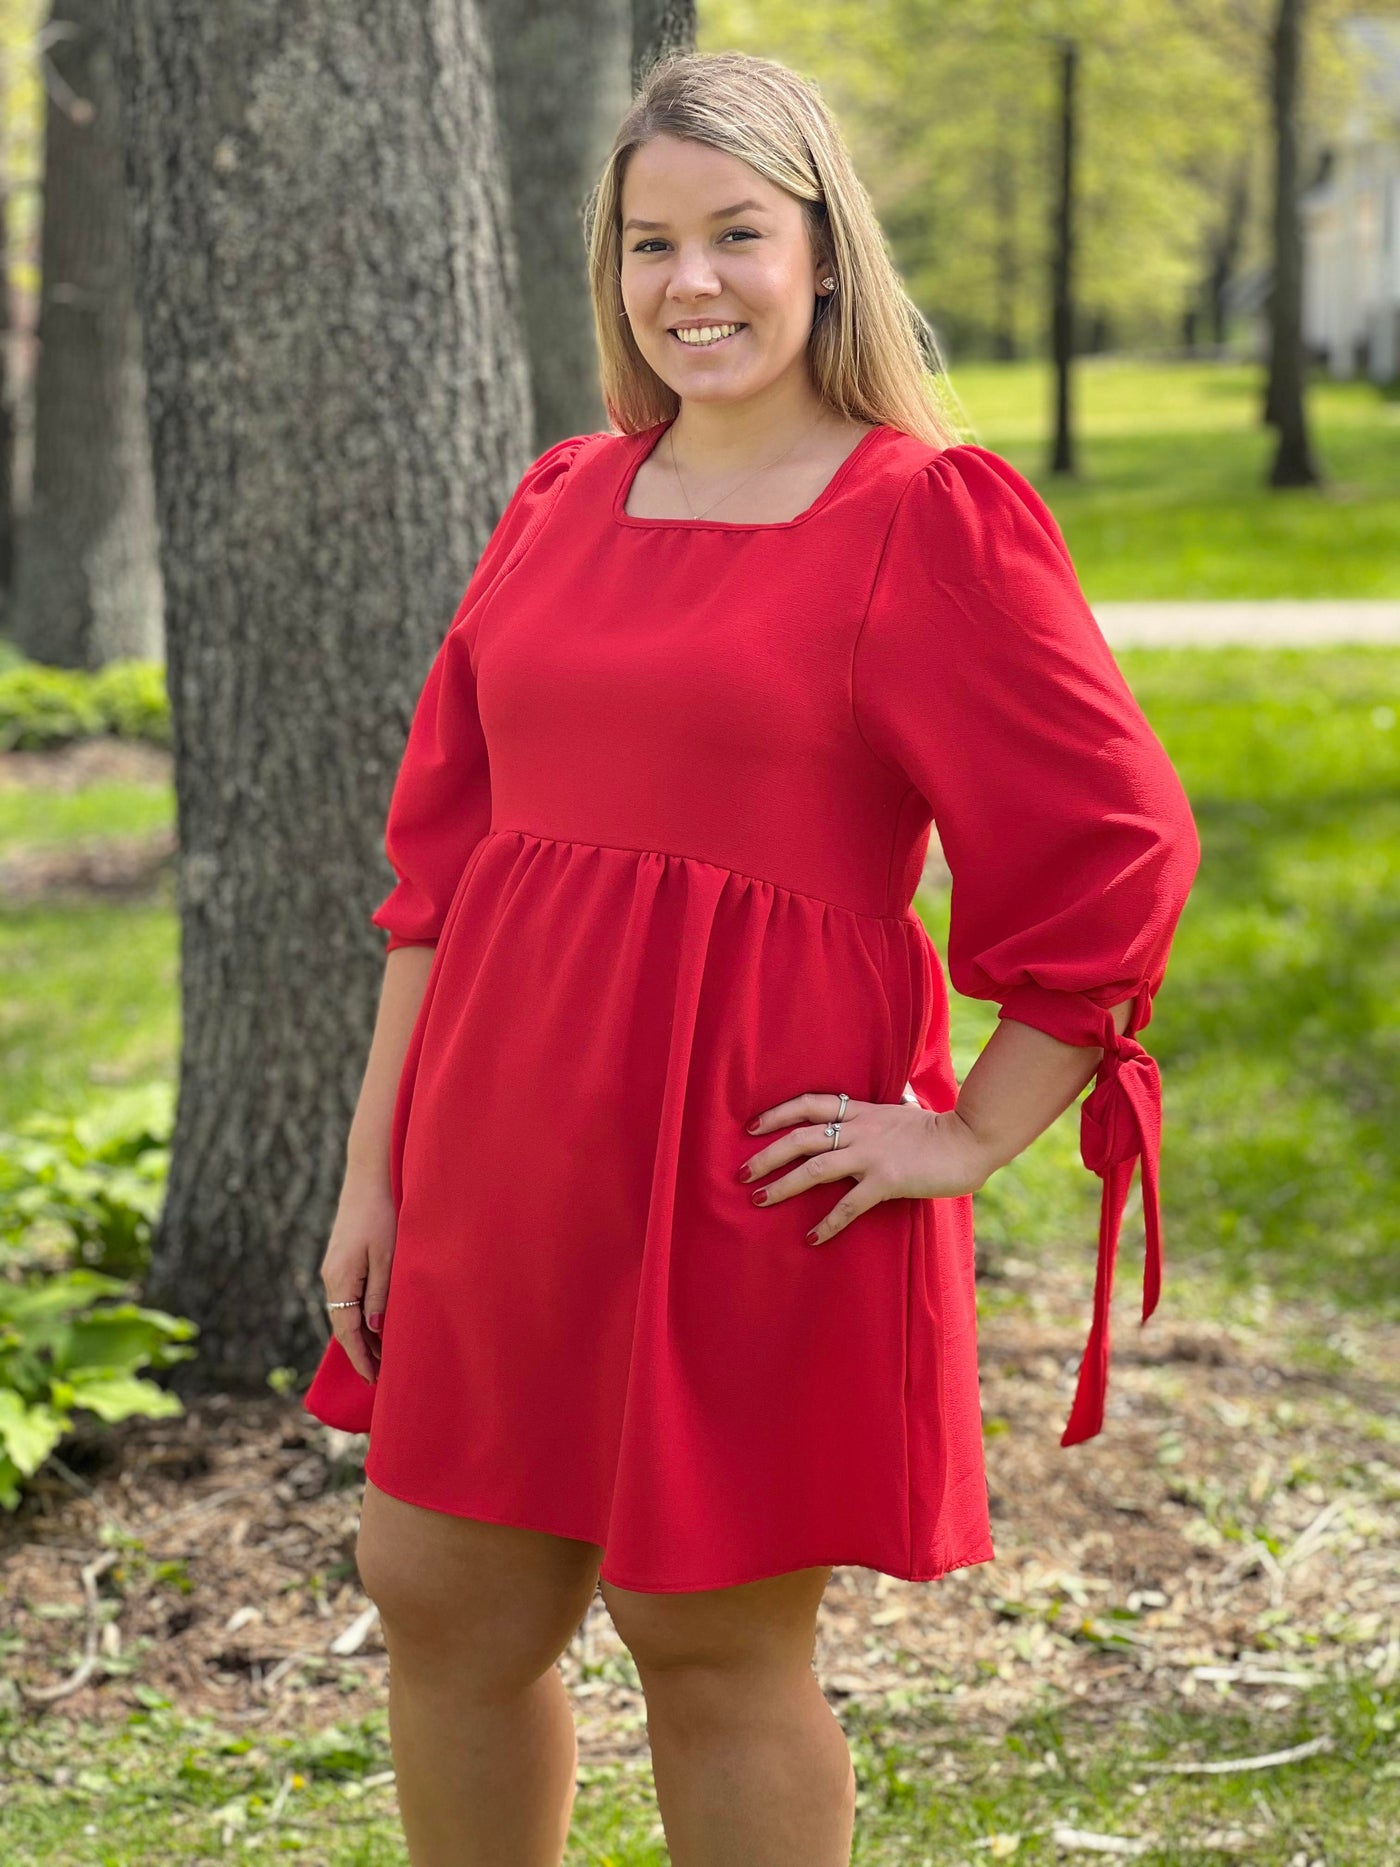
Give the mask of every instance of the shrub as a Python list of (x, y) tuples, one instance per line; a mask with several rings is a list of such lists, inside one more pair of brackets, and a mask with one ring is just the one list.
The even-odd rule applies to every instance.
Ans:
[(198, 1331), (196, 1323), (134, 1302), (131, 1288), (148, 1267), (150, 1236), (164, 1194), (174, 1102), (172, 1085), (154, 1084), (111, 1095), (77, 1116), (32, 1115), (14, 1131), (0, 1131), (0, 1507), (13, 1511), (20, 1501), (22, 1480), (35, 1474), (73, 1426), (73, 1412), (83, 1409), (110, 1423), (139, 1413), (153, 1418), (183, 1414), (180, 1400), (137, 1371), (167, 1367), (198, 1352), (181, 1344)]
[(77, 1265), (119, 1278), (138, 1278), (148, 1269), (150, 1236), (164, 1196), (174, 1115), (174, 1085), (161, 1082), (113, 1093), (73, 1116), (39, 1113), (26, 1117), (14, 1131), (0, 1130), (0, 1267), (15, 1272), (48, 1272)]
[(81, 739), (105, 734), (148, 741), (167, 748), (173, 743), (163, 664), (133, 659), (113, 662), (96, 671), (61, 669), (26, 660), (0, 672), (0, 750), (42, 750)]
[(194, 1322), (128, 1301), (99, 1306), (99, 1299), (123, 1291), (122, 1281), (80, 1268), (57, 1277), (19, 1282), (0, 1281), (0, 1507), (12, 1512), (21, 1502), (21, 1480), (34, 1474), (73, 1426), (72, 1411), (83, 1408), (109, 1423), (137, 1414), (160, 1418), (184, 1413), (179, 1398), (136, 1372), (142, 1366), (161, 1368), (195, 1355), (196, 1349), (179, 1345), (198, 1330)]

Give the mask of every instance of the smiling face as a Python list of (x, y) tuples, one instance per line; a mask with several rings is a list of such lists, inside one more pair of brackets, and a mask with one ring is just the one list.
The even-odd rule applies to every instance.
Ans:
[(801, 202), (730, 153), (662, 132), (633, 153), (621, 184), (621, 291), (634, 341), (654, 372), (683, 399), (732, 402), (771, 388), (792, 371), (809, 383), (806, 356), (819, 280), (827, 271), (821, 255), (813, 255)]

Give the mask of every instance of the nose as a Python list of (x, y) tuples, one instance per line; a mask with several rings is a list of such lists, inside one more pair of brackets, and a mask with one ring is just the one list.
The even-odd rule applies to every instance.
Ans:
[(714, 296), (722, 288), (712, 263), (704, 250), (681, 250), (674, 259), (668, 283), (668, 297), (679, 300), (687, 300), (696, 296)]

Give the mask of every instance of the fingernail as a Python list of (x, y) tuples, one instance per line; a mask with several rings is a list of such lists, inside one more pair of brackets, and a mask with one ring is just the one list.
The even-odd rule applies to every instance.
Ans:
[(818, 1235), (816, 1231), (811, 1231), (805, 1235), (806, 1242), (810, 1244), (815, 1245), (818, 1241)]
[(767, 1189), (763, 1188), (759, 1188), (754, 1191), (751, 1196), (754, 1203), (760, 1204), (765, 1202), (767, 1195)]
[(752, 1133), (758, 1131), (760, 1121), (756, 1118), (746, 1124), (747, 1131)]
[(377, 1312), (369, 1315), (367, 1319), (369, 1326), (377, 1332), (381, 1331), (383, 1319), (383, 1312)]

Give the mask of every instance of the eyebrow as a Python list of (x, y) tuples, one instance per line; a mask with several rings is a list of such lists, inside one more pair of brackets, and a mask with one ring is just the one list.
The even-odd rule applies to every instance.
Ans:
[[(742, 212), (753, 210), (760, 212), (767, 212), (762, 203), (750, 199), (746, 199), (730, 206), (715, 210), (709, 217), (713, 220), (729, 218)], [(663, 230), (668, 223), (633, 218), (625, 222), (622, 232), (635, 228), (640, 230), (653, 231)]]

